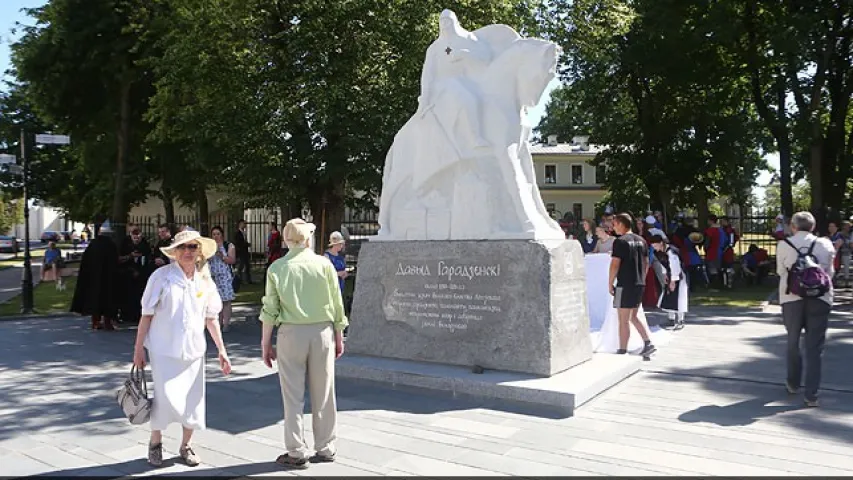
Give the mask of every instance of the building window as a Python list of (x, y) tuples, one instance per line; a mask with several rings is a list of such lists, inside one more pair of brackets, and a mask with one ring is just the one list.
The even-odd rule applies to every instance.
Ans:
[(545, 171), (544, 180), (546, 184), (557, 184), (557, 169), (556, 165), (551, 165), (545, 165)]
[(546, 209), (548, 213), (551, 218), (555, 218), (556, 212), (556, 205), (553, 203), (547, 203), (546, 205)]
[(583, 169), (582, 165), (571, 165), (571, 176), (572, 184), (583, 184)]
[(583, 216), (583, 205), (580, 203), (574, 203), (572, 209), (573, 207), (573, 214), (577, 223), (579, 224), (584, 217)]
[(596, 166), (596, 184), (597, 184), (601, 185), (605, 183), (606, 167), (605, 165), (600, 165)]

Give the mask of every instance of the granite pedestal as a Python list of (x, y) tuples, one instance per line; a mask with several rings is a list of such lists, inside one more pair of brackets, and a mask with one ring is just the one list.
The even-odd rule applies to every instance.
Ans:
[(450, 241), (366, 242), (361, 249), (346, 355), (337, 362), (336, 376), (394, 387), (414, 388), (517, 404), (571, 415), (576, 408), (639, 370), (639, 358), (592, 353), (583, 256), (580, 245), (574, 240), (546, 242), (502, 240), (498, 241)]
[(351, 353), (381, 357), (523, 373), (544, 376), (552, 376), (590, 359), (592, 355), (586, 299), (583, 254), (579, 243), (573, 240), (542, 242), (519, 240), (448, 241), (368, 242), (361, 247), (347, 349)]

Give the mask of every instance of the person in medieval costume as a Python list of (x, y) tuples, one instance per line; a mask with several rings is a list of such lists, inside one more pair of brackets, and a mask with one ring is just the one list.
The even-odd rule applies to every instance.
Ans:
[(123, 240), (119, 249), (118, 283), (119, 287), (118, 294), (119, 298), (118, 303), (121, 321), (131, 323), (138, 323), (141, 316), (141, 301), (149, 276), (154, 271), (153, 253), (149, 243), (143, 236), (139, 226), (133, 226), (128, 236)]
[(105, 221), (84, 252), (81, 262), (74, 294), (70, 311), (85, 316), (91, 316), (92, 322), (92, 329), (114, 330), (113, 321), (117, 315), (116, 277), (118, 262), (118, 249), (111, 237), (112, 229), (109, 221)]
[(689, 296), (689, 282), (682, 265), (679, 250), (668, 243), (666, 238), (656, 235), (651, 238), (651, 244), (655, 251), (655, 255), (665, 270), (665, 279), (662, 286), (657, 306), (667, 313), (670, 325), (682, 328), (685, 316), (688, 310)]

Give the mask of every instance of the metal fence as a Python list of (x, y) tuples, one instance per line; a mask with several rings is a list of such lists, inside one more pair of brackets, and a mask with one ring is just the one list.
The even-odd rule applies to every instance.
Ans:
[[(233, 242), (236, 232), (238, 223), (241, 219), (246, 221), (247, 227), (246, 232), (247, 240), (250, 244), (250, 252), (253, 264), (260, 266), (265, 264), (267, 240), (270, 222), (275, 222), (278, 226), (280, 216), (277, 209), (253, 209), (248, 211), (242, 216), (231, 213), (221, 213), (211, 214), (205, 223), (198, 215), (175, 215), (174, 224), (169, 225), (173, 233), (177, 232), (182, 226), (188, 226), (199, 231), (211, 229), (218, 226), (224, 230), (226, 241)], [(152, 242), (156, 242), (159, 226), (165, 223), (165, 217), (161, 215), (154, 216), (138, 216), (130, 217), (128, 221), (139, 228), (145, 238)]]
[[(754, 244), (761, 248), (766, 249), (771, 255), (775, 255), (775, 248), (778, 242), (773, 236), (776, 224), (776, 218), (777, 212), (765, 211), (752, 211), (740, 216), (726, 216), (741, 238), (735, 246), (735, 253), (739, 256), (747, 252), (750, 245)], [(577, 237), (583, 235), (582, 219), (576, 219), (571, 212), (564, 215), (559, 212), (554, 212), (555, 219), (568, 234)], [(702, 232), (707, 226), (698, 224), (698, 221), (694, 220), (694, 226)], [(671, 234), (674, 230), (671, 225), (666, 227), (667, 234)], [(599, 222), (601, 218), (595, 218), (594, 221)]]
[[(206, 231), (218, 225), (224, 229), (227, 242), (232, 242), (235, 235), (238, 220), (245, 220), (247, 225), (246, 232), (253, 264), (257, 266), (265, 266), (267, 241), (272, 221), (281, 229), (282, 218), (278, 208), (268, 209), (249, 209), (241, 216), (231, 213), (218, 213), (210, 215), (205, 225)], [(347, 261), (352, 264), (356, 263), (361, 244), (367, 236), (375, 235), (379, 228), (376, 211), (355, 211), (347, 209), (344, 216), (341, 227), (349, 236), (347, 248)], [(165, 222), (165, 215), (155, 216), (132, 216), (127, 220), (141, 230), (143, 236), (151, 242), (156, 242), (158, 227)], [(197, 214), (176, 216), (171, 227), (173, 233), (183, 226), (187, 225), (197, 230), (203, 230), (202, 221)], [(123, 225), (115, 225), (114, 228), (127, 228)], [(325, 239), (318, 240), (325, 247)], [(320, 219), (311, 219), (309, 214), (308, 218), (317, 223)]]

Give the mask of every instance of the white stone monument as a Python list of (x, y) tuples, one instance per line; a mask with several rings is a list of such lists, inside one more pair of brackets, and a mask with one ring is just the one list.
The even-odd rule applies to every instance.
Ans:
[(490, 25), (470, 33), (462, 27), (452, 11), (446, 10), (441, 14), (439, 38), (428, 48), (423, 69), (419, 108), (398, 133), (386, 158), (379, 214), (380, 231), (374, 240), (460, 240), (497, 239), (560, 240), (565, 238), (563, 231), (547, 212), (538, 189), (528, 142), (531, 129), (526, 122), (525, 109), (538, 103), (548, 83), (554, 78), (559, 49), (556, 44), (536, 39), (523, 39), (507, 25)]
[(623, 361), (617, 369), (593, 364), (587, 307), (583, 254), (579, 242), (568, 239), (546, 210), (538, 189), (528, 143), (531, 128), (525, 121), (525, 108), (536, 105), (554, 74), (559, 50), (555, 44), (538, 39), (523, 39), (507, 25), (490, 25), (470, 33), (461, 27), (454, 13), (446, 9), (440, 16), (441, 35), (427, 50), (418, 110), (400, 130), (386, 158), (379, 214), (380, 233), (361, 246), (347, 351), (351, 353), (337, 363), (340, 376), (521, 401), (569, 410), (635, 370)]

